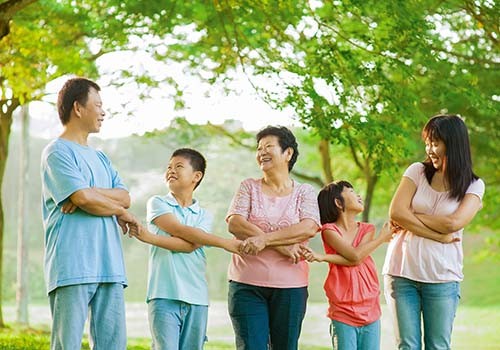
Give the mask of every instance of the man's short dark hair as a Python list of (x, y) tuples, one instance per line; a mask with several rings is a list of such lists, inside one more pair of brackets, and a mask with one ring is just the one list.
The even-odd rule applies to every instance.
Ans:
[(98, 84), (86, 78), (78, 77), (67, 80), (59, 92), (58, 97), (57, 106), (59, 117), (63, 125), (66, 125), (69, 121), (74, 102), (76, 101), (84, 107), (88, 101), (88, 97), (91, 87), (97, 91), (101, 90)]

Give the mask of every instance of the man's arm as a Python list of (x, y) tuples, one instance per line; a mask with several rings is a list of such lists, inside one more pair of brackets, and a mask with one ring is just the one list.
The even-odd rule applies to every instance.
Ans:
[(128, 191), (124, 189), (120, 188), (113, 188), (109, 189), (99, 188), (95, 188), (96, 191), (111, 200), (113, 200), (126, 209), (130, 208), (131, 200), (130, 195)]
[(181, 238), (189, 242), (200, 245), (205, 245), (219, 247), (236, 254), (239, 254), (239, 247), (242, 241), (233, 239), (226, 239), (213, 234), (209, 234), (199, 228), (181, 224), (174, 214), (167, 214), (161, 215), (154, 219), (153, 222), (159, 228), (173, 236)]
[(481, 200), (477, 195), (469, 193), (464, 197), (459, 206), (452, 214), (443, 216), (437, 215), (414, 214), (423, 224), (432, 229), (444, 233), (452, 233), (463, 229), (474, 217), (481, 207)]
[(452, 243), (457, 241), (460, 239), (454, 237), (450, 234), (443, 234), (428, 227), (414, 214), (411, 208), (411, 202), (417, 189), (415, 183), (407, 177), (403, 177), (391, 202), (389, 212), (390, 218), (402, 227), (416, 235), (443, 243)]
[(109, 198), (93, 188), (85, 188), (87, 189), (82, 189), (75, 192), (68, 199), (76, 206), (86, 212), (93, 215), (100, 216), (111, 216), (115, 215), (119, 216), (124, 214), (125, 208), (116, 201)]
[[(105, 197), (110, 201), (111, 201), (117, 205), (121, 206), (127, 210), (130, 206), (130, 197), (129, 192), (123, 189), (118, 188), (108, 189), (97, 188), (93, 188), (96, 192)], [(61, 208), (61, 211), (66, 214), (70, 214), (74, 212), (78, 207), (69, 197), (63, 204)]]

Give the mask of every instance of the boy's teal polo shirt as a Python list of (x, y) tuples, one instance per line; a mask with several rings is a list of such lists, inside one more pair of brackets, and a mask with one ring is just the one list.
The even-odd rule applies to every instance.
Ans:
[[(206, 257), (203, 246), (190, 253), (175, 252), (152, 245), (150, 250), (148, 288), (147, 293), (147, 301), (158, 298), (175, 300), (197, 305), (208, 305), (208, 288), (206, 276)], [(192, 205), (188, 207), (180, 206), (173, 195), (170, 193), (164, 196), (154, 196), (147, 201), (147, 218), (149, 231), (155, 234), (170, 236), (170, 234), (157, 227), (152, 221), (163, 214), (174, 214), (182, 224), (202, 229), (206, 232), (211, 232), (212, 218), (207, 211), (200, 207), (198, 202), (194, 199)]]

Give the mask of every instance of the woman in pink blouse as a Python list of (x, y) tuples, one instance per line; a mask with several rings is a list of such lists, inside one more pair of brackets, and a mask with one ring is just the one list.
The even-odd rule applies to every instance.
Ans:
[(226, 219), (228, 223), (228, 229), (236, 238), (246, 240), (242, 245), (243, 256), (234, 254), (228, 270), (229, 286), (228, 301), (230, 314), (236, 337), (237, 350), (267, 350), (269, 345), (275, 350), (297, 350), (302, 321), (306, 311), (308, 276), (308, 264), (301, 259), (300, 244), (306, 241), (317, 233), (320, 221), (316, 195), (312, 186), (298, 183), (290, 178), (290, 172), (298, 157), (298, 147), (295, 137), (288, 128), (268, 126), (257, 134), (257, 146), (256, 159), (263, 175), (261, 179), (244, 179), (234, 197)]
[(393, 314), (398, 349), (420, 350), (422, 346), (422, 333), (421, 324), (423, 320), (423, 338), (426, 350), (450, 349), (452, 328), (459, 297), (459, 283), (463, 278), (462, 268), (463, 264), (462, 235), (463, 229), (474, 217), (482, 205), (482, 197), (484, 193), (484, 182), (473, 173), (467, 128), (460, 117), (453, 115), (437, 115), (429, 120), (423, 129), (422, 136), (426, 146), (427, 159), (422, 163), (413, 163), (405, 172), (390, 206), (390, 216), (399, 230), (389, 245), (383, 270), (385, 277), (385, 294), (388, 305)]

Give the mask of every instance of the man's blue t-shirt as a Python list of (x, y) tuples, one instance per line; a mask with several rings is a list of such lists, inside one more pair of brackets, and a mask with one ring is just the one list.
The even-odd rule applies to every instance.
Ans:
[[(206, 257), (203, 246), (190, 253), (176, 252), (161, 248), (153, 245), (150, 250), (148, 287), (147, 294), (147, 301), (157, 298), (175, 300), (196, 305), (208, 305), (208, 288), (206, 276)], [(155, 234), (171, 236), (154, 224), (153, 220), (164, 214), (174, 214), (182, 224), (202, 229), (205, 233), (211, 231), (212, 218), (195, 200), (190, 207), (181, 207), (170, 192), (167, 196), (154, 196), (147, 202), (147, 219), (149, 231)]]
[(117, 173), (103, 152), (60, 138), (48, 144), (43, 151), (41, 161), (42, 191), (42, 211), (45, 234), (45, 272), (47, 292), (49, 293), (57, 287), (88, 283), (116, 283), (127, 284), (121, 241), (121, 231), (114, 216), (94, 216), (78, 208), (73, 214), (63, 214), (60, 207), (76, 191), (92, 187), (108, 189), (117, 188), (126, 189)]

